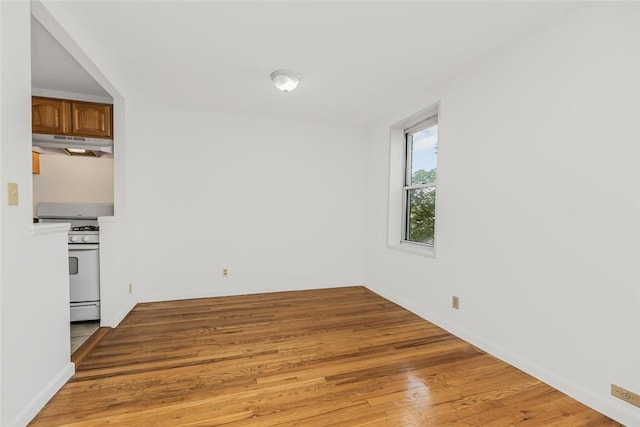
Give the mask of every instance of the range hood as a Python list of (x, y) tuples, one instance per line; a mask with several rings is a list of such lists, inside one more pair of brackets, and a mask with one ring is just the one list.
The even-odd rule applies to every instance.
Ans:
[(35, 151), (42, 153), (50, 152), (55, 153), (73, 154), (73, 150), (85, 150), (92, 153), (97, 157), (103, 156), (107, 157), (113, 153), (113, 139), (94, 138), (58, 135), (32, 134), (32, 145)]

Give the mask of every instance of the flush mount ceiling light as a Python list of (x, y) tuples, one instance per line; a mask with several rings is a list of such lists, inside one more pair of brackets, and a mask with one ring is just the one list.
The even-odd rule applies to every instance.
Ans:
[(277, 70), (271, 73), (271, 78), (275, 85), (278, 89), (284, 92), (289, 92), (294, 90), (297, 86), (302, 76), (298, 73), (290, 70)]

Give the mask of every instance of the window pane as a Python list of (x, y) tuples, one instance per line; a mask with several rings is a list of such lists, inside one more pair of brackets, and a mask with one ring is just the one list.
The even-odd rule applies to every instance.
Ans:
[(410, 134), (410, 148), (411, 179), (409, 185), (432, 183), (436, 183), (437, 151), (437, 146), (438, 126), (437, 124), (420, 131)]
[(434, 187), (419, 188), (407, 190), (407, 219), (406, 240), (409, 241), (423, 243), (430, 245), (434, 245), (435, 206), (436, 188)]
[(78, 273), (78, 258), (76, 257), (69, 257), (69, 275), (77, 275)]

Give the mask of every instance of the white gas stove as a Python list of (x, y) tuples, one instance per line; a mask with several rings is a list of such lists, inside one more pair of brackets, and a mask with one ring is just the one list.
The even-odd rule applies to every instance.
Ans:
[(100, 298), (99, 237), (98, 216), (113, 216), (113, 204), (44, 203), (44, 202), (39, 204), (37, 211), (38, 222), (47, 223), (70, 223), (71, 227), (68, 236), (70, 301), (71, 321), (95, 320), (100, 319)]

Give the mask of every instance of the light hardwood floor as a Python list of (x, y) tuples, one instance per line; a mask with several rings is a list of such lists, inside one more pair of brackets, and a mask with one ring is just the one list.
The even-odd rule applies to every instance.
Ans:
[(619, 424), (516, 369), (488, 355), (430, 323), (362, 287), (343, 288), (139, 304), (117, 328), (109, 331), (79, 362), (76, 374), (54, 397), (30, 425), (37, 426), (94, 426), (99, 425), (158, 426), (274, 426), (279, 425), (338, 426), (505, 426), (512, 425), (613, 426)]

